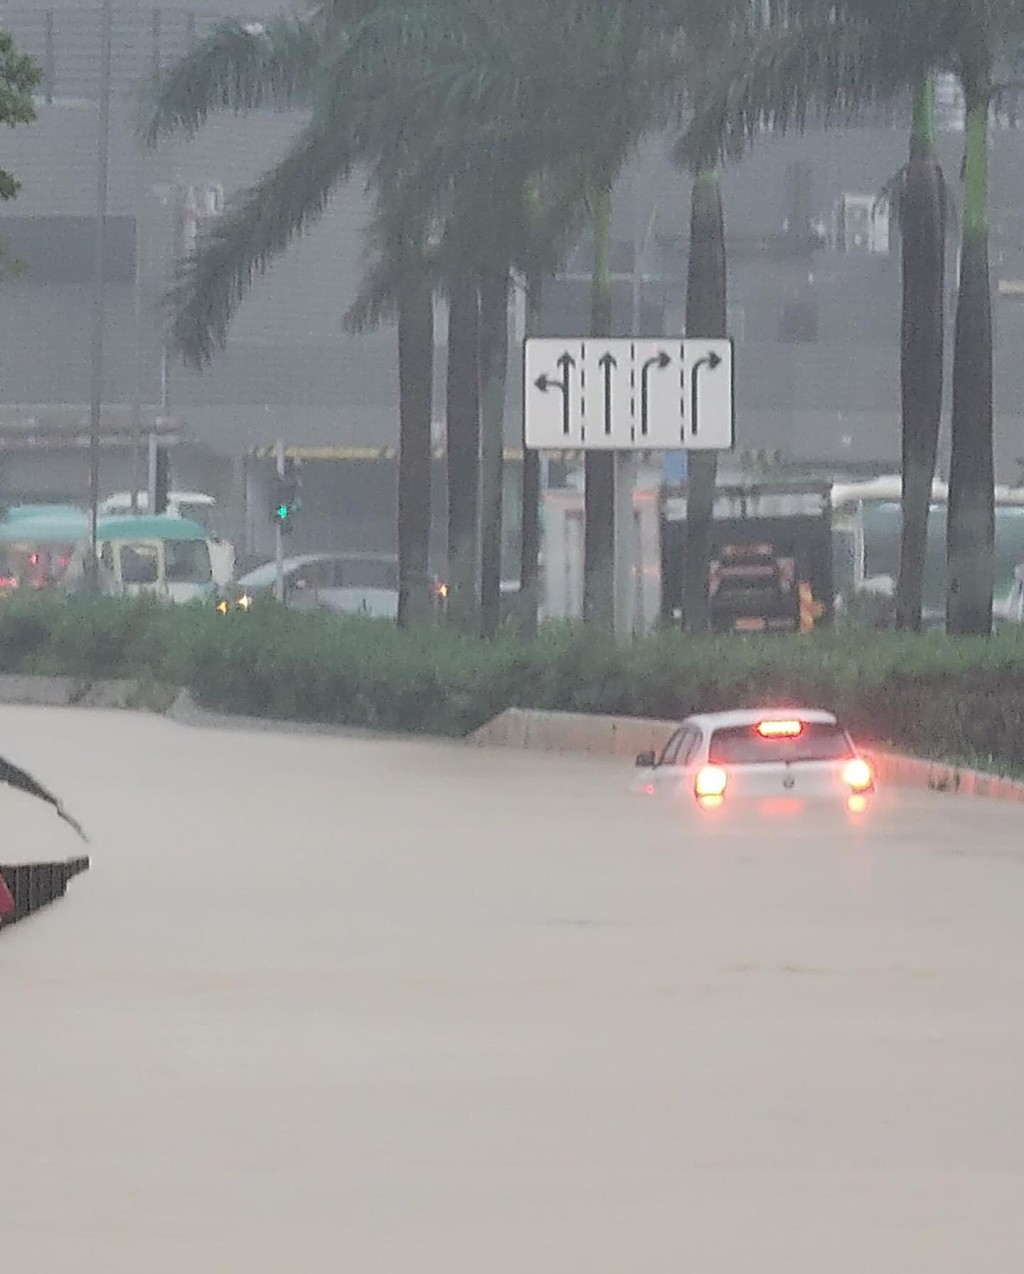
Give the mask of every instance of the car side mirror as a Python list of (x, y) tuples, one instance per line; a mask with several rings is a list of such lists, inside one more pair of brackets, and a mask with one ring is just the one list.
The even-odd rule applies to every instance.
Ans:
[(654, 751), (645, 751), (636, 756), (636, 768), (645, 768), (650, 769), (656, 767), (656, 756)]

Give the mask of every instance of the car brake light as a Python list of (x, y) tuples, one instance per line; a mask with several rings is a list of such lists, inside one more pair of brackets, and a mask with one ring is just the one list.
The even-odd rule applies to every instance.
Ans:
[(848, 762), (843, 771), (843, 781), (856, 793), (861, 793), (870, 790), (874, 783), (874, 776), (870, 765), (860, 757)]
[(763, 738), (769, 739), (780, 738), (794, 738), (800, 736), (803, 730), (803, 723), (797, 720), (773, 720), (760, 722), (757, 727), (757, 733)]
[(698, 799), (713, 798), (720, 797), (724, 794), (728, 780), (726, 771), (719, 766), (711, 765), (704, 765), (696, 775), (695, 784), (695, 794)]

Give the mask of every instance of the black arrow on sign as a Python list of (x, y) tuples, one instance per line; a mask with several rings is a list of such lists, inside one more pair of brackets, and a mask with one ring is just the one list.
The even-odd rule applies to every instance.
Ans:
[(690, 432), (691, 436), (696, 436), (698, 432), (699, 386), (698, 374), (701, 368), (706, 366), (710, 370), (714, 371), (722, 362), (721, 356), (712, 350), (706, 356), (699, 359), (694, 363), (691, 379), (691, 423)]
[(604, 431), (606, 435), (612, 434), (612, 400), (613, 370), (617, 365), (617, 361), (611, 353), (605, 353), (597, 364), (604, 370)]
[(648, 380), (650, 368), (657, 366), (661, 370), (668, 368), (671, 362), (670, 356), (663, 350), (656, 355), (650, 358), (642, 365), (641, 374), (641, 436), (648, 436)]
[(571, 410), (569, 377), (571, 368), (575, 366), (575, 359), (566, 351), (557, 361), (557, 365), (562, 369), (562, 380), (555, 380), (544, 374), (537, 378), (535, 385), (542, 393), (546, 393), (549, 388), (561, 391), (563, 398), (563, 432), (567, 437), (570, 433), (571, 423)]

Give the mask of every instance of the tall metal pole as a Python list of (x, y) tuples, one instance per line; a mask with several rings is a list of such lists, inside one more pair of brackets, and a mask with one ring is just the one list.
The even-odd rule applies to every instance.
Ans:
[[(276, 567), (275, 596), (279, 603), (284, 603), (284, 566), (283, 533), (281, 521), (277, 519), (275, 523), (275, 553)], [(283, 479), (285, 474), (285, 445), (283, 440), (279, 439), (275, 447), (276, 471), (279, 479)]]
[(131, 513), (138, 513), (142, 460), (142, 409), (145, 381), (145, 351), (143, 331), (144, 312), (142, 275), (143, 269), (143, 241), (144, 195), (141, 191), (137, 194), (135, 228), (135, 274), (133, 294), (134, 354), (134, 378), (132, 412), (132, 451), (130, 505)]
[(91, 340), (91, 398), (89, 452), (89, 553), (87, 567), (88, 590), (98, 592), (97, 529), (99, 494), (99, 461), (101, 417), (103, 389), (103, 348), (105, 317), (105, 289), (104, 282), (109, 152), (112, 28), (112, 0), (103, 0), (101, 15), (101, 49), (99, 91), (97, 163), (97, 203), (95, 229), (94, 289)]

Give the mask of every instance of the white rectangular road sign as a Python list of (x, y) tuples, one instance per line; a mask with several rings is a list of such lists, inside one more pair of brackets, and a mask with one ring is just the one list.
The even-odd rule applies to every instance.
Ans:
[(734, 438), (733, 349), (730, 339), (530, 338), (525, 342), (525, 444), (532, 449), (579, 450), (731, 450)]

